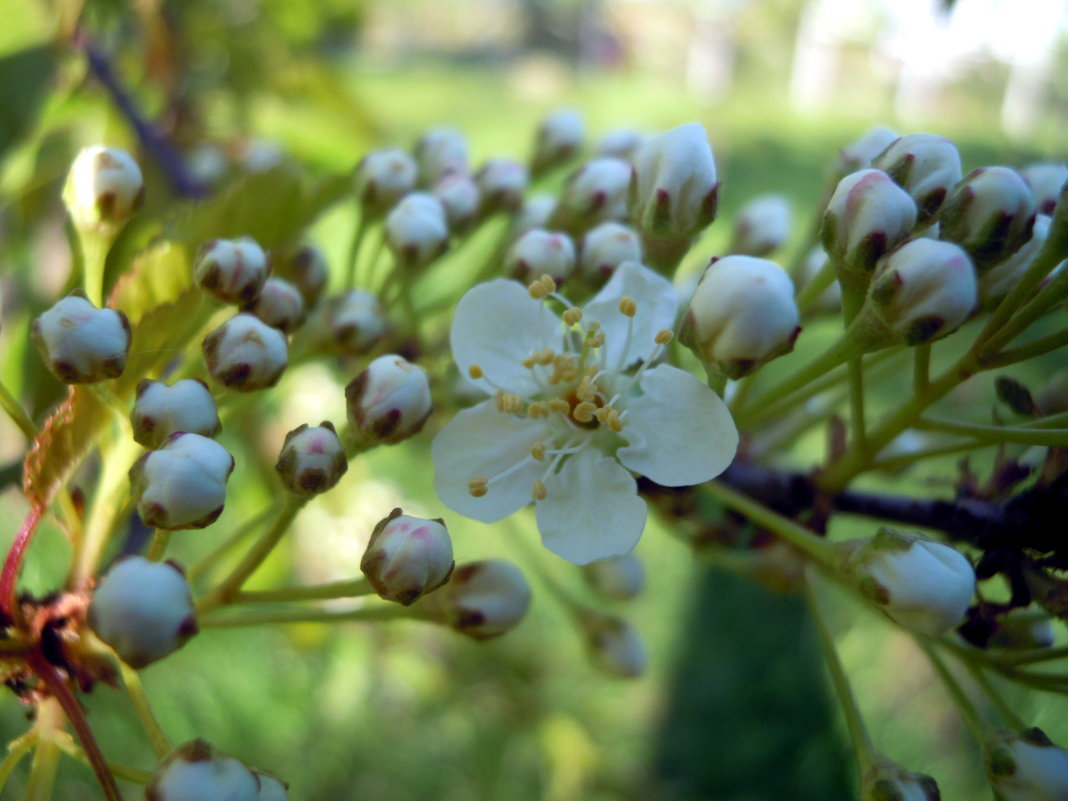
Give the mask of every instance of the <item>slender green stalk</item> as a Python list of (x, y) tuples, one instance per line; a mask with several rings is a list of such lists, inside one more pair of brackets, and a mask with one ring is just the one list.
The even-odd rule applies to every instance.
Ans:
[(865, 392), (862, 362), (860, 358), (854, 358), (849, 361), (847, 366), (849, 385), (850, 417), (850, 425), (852, 446), (863, 452), (867, 447), (865, 404)]
[(997, 443), (982, 441), (970, 441), (925, 449), (909, 453), (892, 456), (872, 461), (871, 468), (878, 470), (895, 470), (917, 462), (948, 455), (952, 455), (995, 445)]
[(233, 604), (286, 602), (310, 600), (325, 600), (366, 596), (377, 593), (366, 578), (353, 579), (312, 586), (282, 588), (262, 591), (242, 591), (235, 596)]
[[(108, 766), (114, 776), (130, 782), (142, 785), (147, 785), (153, 776), (151, 772), (109, 761)], [(92, 766), (84, 750), (71, 737), (62, 737), (58, 742), (60, 749), (70, 757), (86, 765)]]
[(34, 750), (30, 771), (24, 796), (24, 801), (52, 801), (52, 793), (61, 753), (57, 741), (58, 735), (63, 729), (66, 720), (62, 709), (56, 699), (48, 698), (37, 704), (35, 727), (37, 731), (36, 746)]
[(988, 697), (1001, 717), (1013, 728), (1020, 732), (1028, 728), (1023, 721), (1011, 708), (980, 666), (971, 661), (963, 660), (964, 665), (978, 685)]
[(984, 360), (984, 365), (989, 369), (1002, 367), (1028, 360), (1068, 345), (1068, 328), (1043, 336), (1031, 342), (1013, 349), (1003, 351), (996, 356)]
[(124, 685), (142, 726), (157, 757), (161, 759), (170, 753), (174, 749), (152, 711), (138, 673), (120, 660), (117, 660)]
[(950, 694), (977, 741), (982, 744), (986, 740), (985, 733), (988, 727), (982, 720), (975, 706), (969, 698), (943, 661), (928, 642), (919, 636), (915, 636), (915, 642), (923, 649), (946, 689)]
[(1015, 665), (1031, 664), (1068, 658), (1068, 646), (1062, 646), (1051, 648), (1042, 648), (1008, 652), (1001, 654), (994, 660), (1002, 664)]
[(146, 555), (149, 560), (154, 561), (161, 561), (165, 553), (171, 537), (171, 530), (155, 529)]
[(753, 373), (738, 382), (737, 390), (734, 394), (729, 405), (732, 416), (736, 416), (744, 408), (751, 393), (756, 383), (756, 379), (757, 373)]
[(925, 343), (913, 348), (914, 360), (913, 383), (913, 390), (915, 394), (921, 394), (925, 392), (930, 383), (930, 373), (931, 343)]
[(220, 558), (235, 547), (253, 531), (279, 512), (281, 505), (284, 501), (274, 503), (248, 519), (212, 550), (192, 564), (187, 571), (190, 581), (198, 579), (217, 564)]
[(962, 422), (938, 417), (923, 417), (913, 422), (912, 427), (923, 430), (938, 431), (966, 436), (985, 441), (999, 443), (1008, 442), (1031, 445), (1050, 446), (1068, 446), (1068, 428), (1043, 429), (1019, 427), (986, 425)]
[(321, 609), (273, 610), (235, 613), (217, 613), (206, 615), (200, 622), (201, 628), (227, 628), (290, 623), (310, 623), (371, 622), (398, 619), (422, 619), (420, 611), (413, 607), (406, 607), (399, 604), (391, 604), (346, 611)]
[(10, 418), (29, 441), (34, 440), (38, 432), (37, 428), (23, 407), (1, 381), (0, 384), (0, 407)]
[(705, 365), (707, 380), (707, 384), (709, 388), (722, 398), (724, 394), (728, 380), (727, 376), (720, 374), (712, 366)]
[(101, 451), (103, 468), (97, 484), (93, 504), (86, 522), (83, 546), (77, 556), (71, 583), (76, 587), (87, 586), (89, 579), (96, 575), (105, 550), (110, 540), (116, 522), (126, 510), (127, 505), (125, 500), (129, 492), (128, 472), (141, 448), (131, 439), (124, 438)]
[(89, 301), (98, 308), (103, 308), (103, 289), (107, 256), (115, 237), (108, 233), (89, 231), (78, 231), (78, 237), (81, 244), (83, 259), (82, 285)]
[(32, 729), (9, 743), (7, 747), (7, 753), (0, 763), (0, 793), (2, 791), (13, 772), (23, 758), (29, 754), (36, 744), (37, 740), (37, 732)]
[(355, 287), (358, 274), (357, 268), (359, 259), (359, 253), (369, 227), (367, 215), (358, 199), (356, 203), (359, 220), (355, 227), (347, 258), (344, 288), (347, 290)]

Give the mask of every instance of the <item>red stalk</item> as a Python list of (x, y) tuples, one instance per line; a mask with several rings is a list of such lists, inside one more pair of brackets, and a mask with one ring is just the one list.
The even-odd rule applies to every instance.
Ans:
[(27, 517), (18, 532), (7, 554), (0, 576), (0, 609), (9, 621), (16, 622), (17, 600), (17, 582), (23, 559), (45, 510), (41, 506), (33, 505)]

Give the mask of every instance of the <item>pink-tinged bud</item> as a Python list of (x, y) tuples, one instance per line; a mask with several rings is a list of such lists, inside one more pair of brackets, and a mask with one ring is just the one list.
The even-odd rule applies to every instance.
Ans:
[(823, 218), (820, 235), (824, 247), (830, 256), (845, 269), (856, 272), (871, 273), (880, 257), (906, 239), (916, 222), (916, 206), (909, 194), (880, 170), (868, 169), (851, 174), (840, 181), (829, 203)]
[(125, 368), (131, 340), (131, 329), (126, 315), (120, 311), (109, 309), (98, 309), (78, 292), (61, 299), (34, 320), (31, 326), (31, 336), (48, 368), (62, 381), (67, 384), (92, 383), (121, 376)]
[(1035, 198), (1019, 174), (1010, 168), (995, 166), (973, 170), (954, 190), (945, 203), (940, 216), (941, 238), (958, 243), (968, 252), (979, 271), (983, 272), (1017, 252), (1030, 237), (1036, 214)]
[(799, 331), (799, 314), (794, 298), (793, 284), (785, 272), (772, 262), (748, 256), (728, 256), (712, 261), (699, 282), (686, 313), (680, 333), (680, 341), (692, 350), (699, 359), (722, 374), (735, 379), (751, 374), (768, 361), (791, 351)]
[(983, 745), (983, 759), (989, 779), (1000, 801), (1064, 801), (1068, 796), (1068, 751), (1057, 746), (1037, 727), (1018, 732), (1005, 729), (988, 736)]
[(648, 660), (644, 646), (635, 627), (623, 618), (591, 612), (586, 612), (580, 616), (580, 624), (586, 639), (588, 651), (592, 662), (598, 669), (610, 675), (621, 678), (638, 678), (646, 671)]
[(753, 199), (743, 207), (735, 220), (729, 252), (735, 254), (763, 257), (775, 251), (785, 243), (789, 235), (791, 214), (788, 200), (783, 195), (765, 195)]
[(89, 624), (99, 637), (114, 649), (121, 659), (130, 666), (139, 669), (176, 651), (198, 631), (194, 608), (188, 583), (180, 566), (172, 562), (154, 562), (140, 556), (126, 556), (117, 561), (95, 589), (88, 613)]
[(626, 195), (630, 181), (632, 169), (628, 163), (615, 158), (598, 158), (587, 163), (572, 174), (565, 184), (559, 204), (554, 216), (562, 225), (577, 224), (590, 220), (620, 219), (626, 216)]
[(332, 423), (324, 420), (319, 426), (313, 427), (303, 424), (286, 435), (275, 469), (278, 473), (282, 483), (289, 491), (299, 495), (311, 495), (323, 493), (335, 486), (347, 470), (348, 464), (344, 449)]
[(533, 229), (523, 234), (513, 243), (504, 259), (505, 274), (516, 278), (525, 283), (536, 279), (543, 275), (550, 275), (558, 285), (565, 282), (574, 271), (576, 256), (574, 246), (569, 236), (565, 233), (538, 229)]
[(577, 154), (582, 145), (584, 134), (584, 128), (581, 116), (574, 110), (560, 110), (550, 114), (541, 122), (536, 133), (534, 154), (531, 162), (533, 174), (539, 175), (566, 162)]
[(76, 228), (83, 231), (116, 232), (142, 206), (144, 198), (144, 183), (142, 173), (137, 163), (126, 151), (97, 145), (82, 149), (73, 163), (63, 190), (63, 198)]
[(580, 272), (589, 282), (597, 284), (605, 282), (622, 263), (629, 261), (643, 262), (643, 250), (640, 236), (634, 229), (612, 221), (601, 224), (589, 230), (582, 239), (579, 261)]
[(288, 801), (288, 784), (284, 782), (276, 776), (268, 774), (261, 770), (253, 770), (253, 775), (257, 782), (259, 789), (256, 801)]
[(514, 212), (523, 206), (523, 199), (529, 180), (527, 168), (515, 161), (504, 159), (491, 159), (483, 164), (475, 176), (482, 200), (481, 212), (485, 216), (498, 211)]
[(351, 355), (358, 355), (366, 352), (378, 342), (385, 334), (387, 325), (385, 314), (377, 297), (363, 290), (350, 290), (328, 301), (325, 318), (326, 325), (333, 343), (344, 353)]
[(444, 209), (449, 229), (455, 232), (462, 232), (469, 228), (477, 216), (481, 200), (479, 190), (473, 180), (466, 173), (448, 175), (434, 185), (433, 193)]
[(1048, 237), (1051, 225), (1051, 218), (1043, 214), (1038, 214), (1035, 218), (1031, 231), (1031, 238), (1009, 257), (979, 275), (980, 296), (983, 306), (988, 307), (1005, 297), (1016, 284), (1018, 280), (1027, 270), (1042, 249)]
[(885, 127), (878, 126), (872, 128), (841, 151), (839, 155), (838, 165), (842, 173), (847, 174), (871, 167), (873, 162), (886, 148), (899, 139), (899, 135), (890, 129)]
[(1060, 198), (1063, 189), (1068, 181), (1068, 164), (1058, 163), (1037, 163), (1024, 168), (1019, 171), (1021, 175), (1035, 197), (1038, 213), (1051, 216)]
[(429, 616), (476, 640), (485, 640), (508, 632), (521, 622), (531, 602), (531, 590), (521, 571), (509, 562), (497, 558), (464, 564), (456, 567), (449, 580), (436, 592), (426, 597), (421, 604)]
[(311, 309), (317, 306), (326, 288), (329, 277), (329, 268), (324, 254), (318, 247), (307, 245), (297, 250), (292, 256), (279, 270), (280, 275), (297, 287), (301, 294), (306, 309)]
[(294, 284), (279, 278), (269, 278), (263, 286), (256, 300), (246, 306), (244, 310), (250, 312), (267, 325), (287, 333), (292, 332), (302, 324), (305, 318), (304, 300), (300, 291)]
[(677, 127), (650, 139), (641, 146), (634, 159), (634, 173), (630, 186), (628, 203), (633, 225), (644, 233), (658, 237), (690, 238), (710, 224), (715, 217), (718, 205), (718, 180), (713, 152), (703, 127), (696, 122)]
[(936, 782), (932, 777), (908, 771), (903, 767), (884, 758), (875, 761), (861, 778), (861, 786), (860, 801), (940, 801), (941, 796)]
[(916, 205), (919, 223), (925, 224), (936, 216), (949, 193), (962, 177), (961, 161), (958, 150), (952, 141), (932, 134), (918, 133), (901, 137), (885, 149), (873, 162), (873, 166), (887, 173), (895, 182), (909, 193)]
[(392, 353), (376, 358), (346, 388), (348, 421), (358, 431), (358, 439), (369, 444), (394, 444), (413, 436), (421, 430), (432, 410), (432, 404), (427, 373), (423, 368)]
[(232, 304), (245, 304), (254, 300), (260, 292), (270, 272), (270, 261), (268, 256), (254, 240), (248, 237), (232, 240), (218, 239), (205, 243), (200, 249), (194, 267), (194, 276), (197, 284), (222, 302)]
[(261, 801), (260, 794), (261, 787), (253, 773), (239, 761), (222, 753), (205, 741), (197, 739), (183, 744), (159, 763), (145, 789), (145, 798), (149, 801)]
[(645, 587), (645, 571), (642, 563), (633, 553), (592, 562), (582, 567), (584, 576), (589, 586), (597, 593), (612, 600), (629, 600), (638, 596)]
[(469, 171), (468, 150), (466, 139), (461, 131), (447, 126), (431, 128), (417, 143), (415, 149), (415, 157), (418, 165), (419, 183), (425, 187), (432, 187), (448, 176), (467, 175)]
[(421, 597), (436, 590), (447, 582), (454, 567), (452, 543), (442, 519), (424, 519), (403, 514), (398, 508), (375, 526), (361, 561), (361, 570), (381, 598), (405, 605), (410, 605)]
[(516, 237), (534, 228), (546, 228), (552, 215), (556, 208), (557, 200), (553, 195), (536, 195), (525, 200), (522, 206), (513, 219), (511, 234)]
[(959, 552), (950, 546), (928, 539), (919, 534), (899, 532), (883, 527), (874, 537), (842, 544), (842, 568), (847, 578), (870, 600), (879, 606), (886, 615), (905, 627), (932, 637), (938, 637), (955, 627), (962, 621), (975, 589), (976, 579), (971, 563)]
[(173, 434), (180, 432), (192, 433), (213, 438), (222, 429), (215, 401), (206, 384), (196, 379), (182, 379), (169, 386), (161, 382), (145, 379), (138, 384), (131, 420), (135, 441), (149, 449), (157, 448)]
[(405, 152), (397, 149), (388, 149), (373, 152), (366, 155), (357, 166), (354, 175), (354, 188), (356, 196), (363, 208), (365, 213), (371, 217), (380, 217), (396, 205), (401, 198), (415, 188), (418, 170), (415, 160)]
[(226, 494), (226, 483), (234, 467), (234, 460), (227, 450), (213, 440), (196, 434), (179, 433), (171, 436), (160, 449), (148, 452), (138, 460), (130, 470), (133, 497), (139, 514), (146, 525), (169, 530), (204, 528), (216, 520), (223, 510)]
[(236, 391), (249, 392), (275, 386), (287, 366), (288, 347), (285, 335), (281, 331), (266, 324), (252, 314), (241, 313), (231, 318), (204, 339), (203, 352), (209, 372), (214, 379), (225, 386)]
[(406, 267), (419, 267), (425, 265), (444, 252), (448, 242), (449, 230), (443, 205), (437, 198), (430, 194), (421, 192), (413, 192), (402, 199), (388, 214), (385, 221), (385, 231), (387, 244), (398, 260)]
[(888, 256), (873, 279), (870, 294), (874, 313), (891, 331), (898, 341), (911, 346), (932, 342), (953, 332), (973, 314), (978, 305), (978, 284), (975, 270), (967, 254), (955, 244), (922, 238), (907, 242)]
[(596, 156), (615, 158), (629, 162), (633, 162), (634, 157), (642, 145), (650, 138), (641, 132), (629, 129), (618, 129), (605, 134), (597, 145)]

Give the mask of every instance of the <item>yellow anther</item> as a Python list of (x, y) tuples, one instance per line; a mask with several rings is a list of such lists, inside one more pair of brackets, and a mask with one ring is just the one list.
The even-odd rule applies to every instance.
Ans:
[(531, 493), (534, 500), (542, 500), (546, 498), (547, 494), (546, 488), (543, 482), (539, 480), (534, 480)]
[(538, 461), (544, 461), (546, 457), (546, 447), (544, 443), (540, 442), (536, 442), (531, 448), (531, 457)]
[(655, 343), (659, 345), (664, 345), (672, 341), (673, 337), (673, 332), (667, 329), (663, 329), (657, 333), (655, 337)]
[(570, 411), (570, 406), (567, 401), (561, 398), (554, 398), (547, 402), (550, 410), (567, 415)]
[(593, 401), (597, 395), (596, 390), (592, 387), (587, 378), (584, 378), (575, 390), (576, 397), (581, 401)]
[(547, 295), (556, 291), (557, 285), (553, 278), (547, 274), (543, 274), (538, 281), (544, 289)]
[(637, 305), (635, 301), (628, 296), (623, 296), (619, 302), (619, 309), (622, 314), (629, 317), (634, 317), (637, 310)]
[(581, 321), (583, 316), (581, 309), (575, 307), (571, 307), (564, 311), (562, 315), (563, 321), (569, 326), (575, 325)]
[(619, 433), (622, 429), (623, 425), (619, 413), (615, 410), (613, 408), (607, 416), (607, 424), (613, 431)]
[(551, 364), (557, 356), (551, 348), (546, 348), (537, 352), (531, 357), (535, 363), (545, 366)]
[(533, 419), (548, 417), (549, 412), (549, 407), (547, 403), (543, 401), (536, 401), (529, 404), (527, 410), (527, 416)]
[(591, 379), (600, 371), (600, 367), (598, 365), (592, 364), (586, 367), (583, 372), (584, 376)]
[(572, 413), (575, 420), (580, 423), (588, 423), (593, 421), (597, 408), (594, 403), (587, 401), (583, 401), (576, 405)]
[(527, 369), (531, 369), (536, 363), (532, 357), (528, 357), (521, 362), (522, 366)]
[(528, 293), (530, 297), (536, 300), (543, 300), (550, 293), (540, 281), (535, 281), (528, 285)]
[(468, 370), (470, 378), (475, 380), (480, 379), (484, 377), (484, 373), (482, 369), (476, 364), (472, 364)]
[(484, 477), (477, 477), (470, 480), (468, 484), (469, 493), (474, 497), (482, 497), (486, 495), (488, 490), (487, 485), (488, 479)]
[(603, 346), (605, 342), (605, 335), (603, 331), (598, 331), (588, 339), (589, 346), (593, 348), (599, 348)]
[(504, 413), (515, 414), (522, 412), (524, 408), (524, 401), (519, 395), (508, 393), (498, 390), (494, 397), (496, 409), (500, 412)]
[(593, 320), (588, 323), (586, 327), (590, 334), (597, 333), (601, 328), (601, 324), (598, 320)]

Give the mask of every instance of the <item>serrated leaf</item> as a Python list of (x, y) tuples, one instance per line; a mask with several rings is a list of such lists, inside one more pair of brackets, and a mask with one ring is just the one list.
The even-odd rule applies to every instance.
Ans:
[(1036, 405), (1032, 395), (1025, 385), (1015, 379), (1005, 376), (1001, 376), (996, 379), (995, 385), (998, 398), (1018, 414), (1025, 416), (1034, 416), (1036, 412)]

